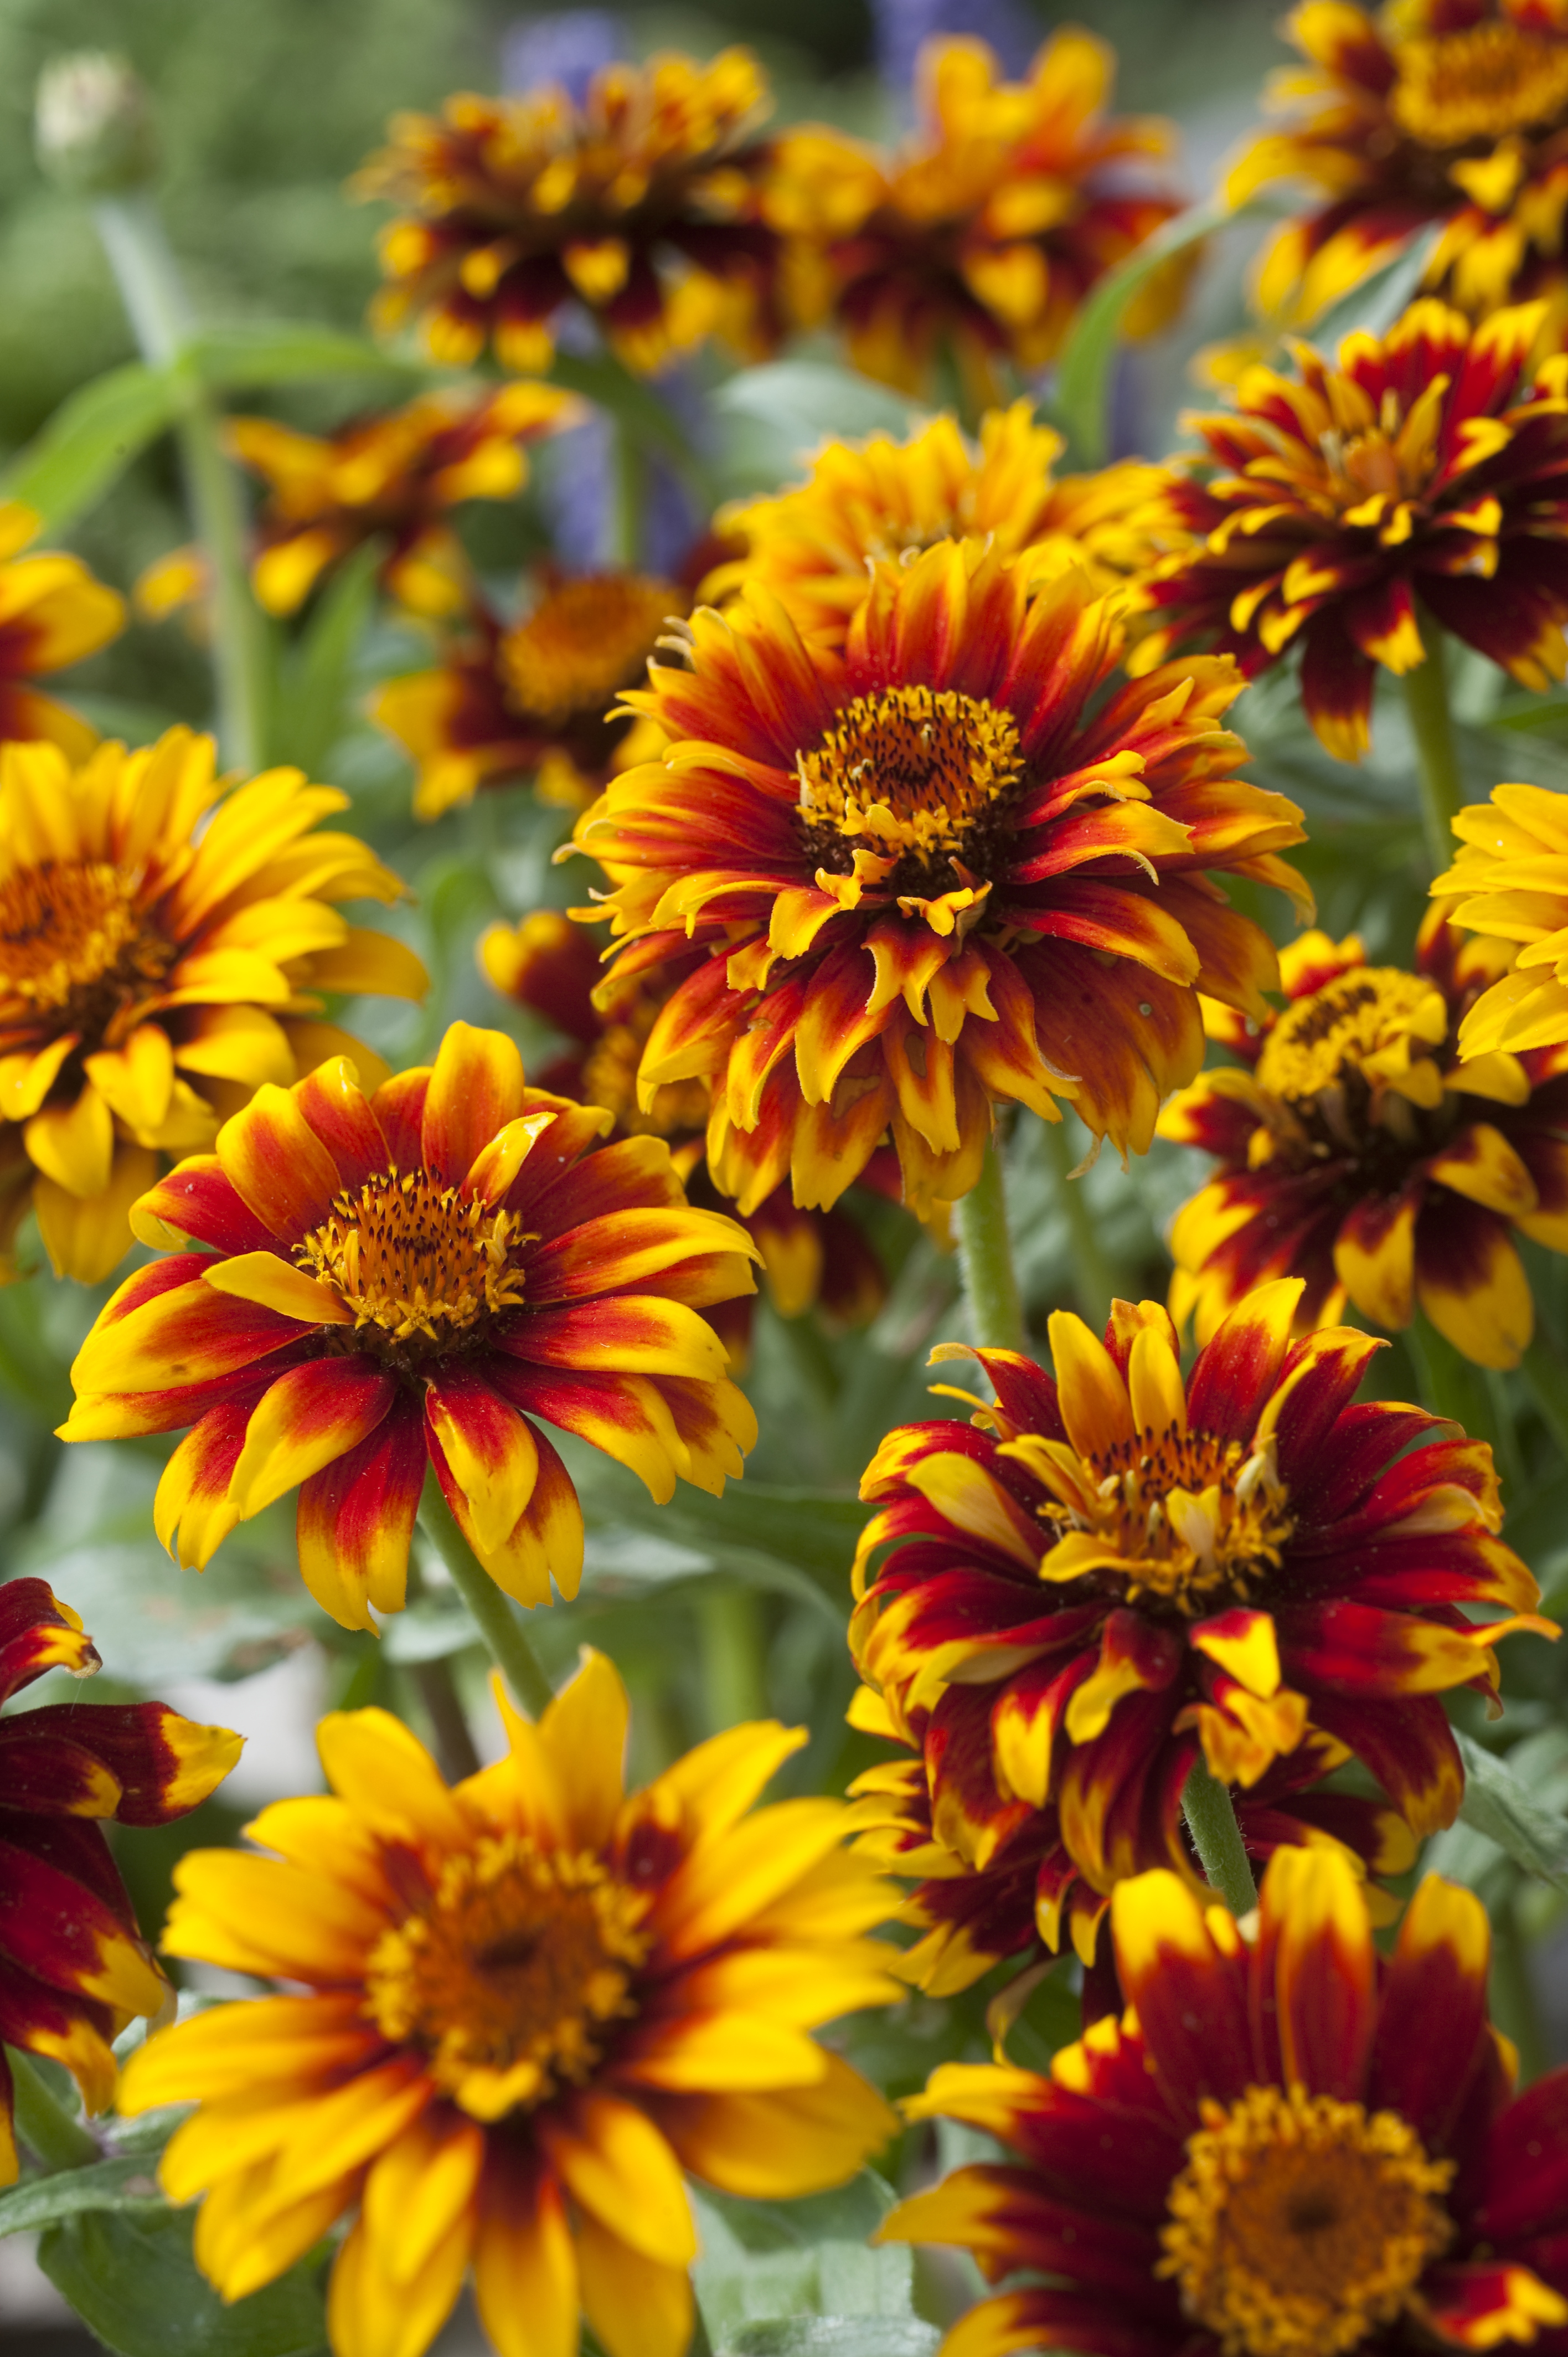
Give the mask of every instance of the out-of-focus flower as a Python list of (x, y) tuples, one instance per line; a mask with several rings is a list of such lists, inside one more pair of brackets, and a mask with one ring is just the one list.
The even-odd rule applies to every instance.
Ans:
[(414, 318), (436, 360), (467, 366), (489, 346), (502, 367), (520, 374), (549, 368), (558, 314), (572, 302), (587, 307), (618, 356), (638, 371), (656, 371), (671, 356), (718, 334), (748, 358), (763, 355), (776, 339), (777, 234), (763, 221), (758, 181), (767, 153), (753, 135), (769, 103), (766, 78), (749, 51), (733, 48), (706, 64), (671, 52), (596, 71), (580, 107), (558, 86), (508, 99), (462, 94), (447, 100), (439, 117), (407, 113), (392, 120), (390, 143), (356, 177), (355, 193), (406, 209), (381, 236), (384, 284), (371, 315), (383, 330)]
[(634, 1469), (661, 1501), (682, 1478), (718, 1495), (757, 1436), (750, 1405), (725, 1375), (725, 1352), (699, 1309), (750, 1289), (751, 1240), (730, 1219), (688, 1207), (664, 1143), (644, 1136), (592, 1150), (609, 1116), (526, 1085), (517, 1047), (502, 1035), (453, 1024), (433, 1065), (397, 1074), (367, 1098), (347, 1057), (326, 1063), (290, 1090), (267, 1085), (218, 1133), (215, 1154), (193, 1157), (141, 1199), (133, 1216), (137, 1234), (172, 1254), (134, 1273), (102, 1311), (72, 1368), (78, 1398), (61, 1435), (72, 1440), (193, 1427), (166, 1466), (154, 1508), (160, 1540), (199, 1568), (234, 1525), (296, 1487), (299, 1567), (313, 1597), (345, 1627), (373, 1627), (369, 1611), (402, 1609), (409, 1544), (428, 1461), (467, 1539), (496, 1583), (531, 1606), (575, 1590), (584, 1554), (582, 1510), (566, 1467), (532, 1416), (568, 1429)]
[(706, 1154), (714, 1182), (749, 1215), (789, 1176), (800, 1206), (831, 1208), (892, 1129), (908, 1202), (924, 1217), (976, 1184), (992, 1125), (992, 1101), (1022, 1103), (1053, 1121), (1065, 1093), (1094, 1132), (1144, 1151), (1163, 1094), (1196, 1073), (1203, 1049), (1196, 988), (1259, 1012), (1276, 962), (1262, 930), (1224, 904), (1203, 871), (1230, 871), (1290, 888), (1298, 880), (1274, 852), (1301, 839), (1295, 805), (1235, 780), (1245, 748), (1215, 724), (1238, 690), (1234, 666), (1206, 660), (1112, 689), (1123, 639), (1114, 614), (1076, 571), (1031, 595), (1028, 570), (977, 545), (943, 542), (911, 565), (879, 565), (843, 654), (801, 636), (777, 600), (750, 590), (726, 618), (703, 608), (690, 624), (690, 668), (652, 664), (650, 690), (623, 699), (665, 733), (664, 756), (614, 779), (575, 837), (608, 872), (605, 905), (625, 946), (603, 985), (607, 997), (650, 963), (705, 952), (660, 1012), (639, 1061), (639, 1102), (668, 1082), (703, 1076), (714, 1088)]
[[(1104, 44), (1080, 29), (1062, 28), (1041, 48), (1025, 82), (1004, 82), (995, 56), (982, 39), (957, 38), (929, 42), (919, 59), (917, 132), (898, 154), (886, 156), (825, 126), (806, 124), (779, 135), (767, 185), (768, 219), (788, 238), (790, 301), (807, 325), (831, 316), (843, 331), (854, 363), (870, 376), (918, 393), (944, 352), (951, 352), (974, 396), (995, 400), (997, 361), (1034, 371), (1055, 356), (1088, 290), (1178, 210), (1172, 196), (1138, 185), (1128, 166), (1169, 152), (1171, 130), (1155, 119), (1106, 116), (1115, 58)], [(1152, 333), (1169, 319), (1185, 288), (1186, 264), (1179, 259), (1150, 280), (1128, 310), (1127, 333)]]
[(682, 2357), (693, 2323), (688, 2269), (697, 2245), (683, 2170), (744, 2198), (792, 2198), (843, 2180), (897, 2127), (876, 2091), (808, 2034), (822, 2022), (898, 1994), (870, 1928), (886, 1916), (892, 1893), (842, 1846), (848, 1813), (831, 1799), (751, 1805), (805, 1735), (770, 1723), (738, 1726), (699, 1747), (643, 1790), (622, 1795), (627, 1696), (613, 1665), (590, 1652), (536, 1727), (517, 1717), (496, 1684), (510, 1750), (498, 1764), (449, 1789), (408, 1729), (380, 1709), (335, 1714), (317, 1731), (331, 1796), (276, 1803), (248, 1830), (266, 1855), (198, 1851), (180, 1862), (166, 1943), (172, 1952), (285, 1984), (289, 1992), (221, 2007), (156, 2037), (132, 2061), (122, 2089), (124, 2109), (199, 2099), (201, 2108), (170, 2140), (159, 2173), (174, 2201), (206, 2196), (196, 2223), (197, 2262), (231, 2300), (281, 2275), (346, 2212), (359, 2212), (333, 2266), (328, 2313), (335, 2350), (423, 2356), (471, 2272), (481, 2320), (499, 2357), (574, 2351), (583, 2313), (609, 2357)]
[(139, 619), (157, 625), (184, 609), (192, 636), (201, 640), (210, 636), (209, 608), (213, 587), (211, 565), (200, 544), (192, 543), (174, 548), (145, 567), (133, 585), (132, 604)]
[[(708, 1178), (703, 1158), (710, 1095), (704, 1080), (693, 1079), (661, 1086), (646, 1111), (638, 1103), (637, 1071), (642, 1048), (682, 971), (650, 970), (631, 982), (602, 1010), (593, 997), (603, 966), (588, 933), (559, 911), (535, 911), (515, 926), (493, 926), (478, 945), (481, 966), (499, 992), (542, 1016), (574, 1043), (573, 1050), (541, 1071), (541, 1085), (612, 1114), (615, 1135), (648, 1135), (666, 1138), (691, 1201), (714, 1211), (730, 1208)], [(816, 1308), (835, 1324), (860, 1325), (873, 1318), (886, 1295), (886, 1278), (875, 1249), (846, 1211), (799, 1211), (782, 1185), (742, 1223), (757, 1249), (770, 1300), (780, 1317), (794, 1318)], [(755, 1299), (747, 1296), (710, 1308), (707, 1314), (736, 1361), (744, 1362), (749, 1345)], [(885, 1148), (863, 1178), (897, 1201), (898, 1183), (897, 1159)]]
[(1220, 1157), (1223, 1169), (1176, 1215), (1169, 1242), (1176, 1265), (1169, 1304), (1179, 1328), (1193, 1315), (1200, 1343), (1244, 1295), (1267, 1279), (1292, 1275), (1306, 1282), (1298, 1317), (1305, 1327), (1337, 1319), (1347, 1302), (1385, 1330), (1408, 1327), (1418, 1307), (1463, 1354), (1487, 1367), (1516, 1366), (1534, 1330), (1530, 1289), (1511, 1233), (1568, 1252), (1568, 1047), (1459, 1063), (1455, 1037), (1466, 1011), (1497, 977), (1508, 953), (1498, 945), (1463, 942), (1434, 908), (1421, 931), (1413, 969), (1368, 966), (1361, 940), (1308, 933), (1281, 952), (1285, 1010), (1248, 1027), (1216, 1008), (1210, 1028), (1242, 1063), (1207, 1071), (1161, 1114), (1160, 1135)]
[(108, 51), (83, 51), (51, 60), (39, 76), (35, 106), (35, 145), (40, 167), (48, 177), (76, 196), (112, 196), (142, 187), (153, 178), (157, 160), (157, 141), (146, 89), (126, 59)]
[(97, 741), (97, 732), (68, 709), (38, 693), (29, 683), (97, 651), (119, 634), (126, 620), (124, 601), (117, 592), (96, 580), (80, 558), (54, 552), (20, 555), (40, 528), (37, 512), (18, 501), (0, 502), (0, 741), (48, 740), (60, 747), (71, 759), (81, 759)]
[(675, 582), (615, 570), (572, 577), (542, 572), (536, 600), (521, 619), (509, 627), (483, 607), (476, 607), (452, 637), (437, 667), (388, 682), (373, 700), (374, 717), (406, 748), (416, 766), (414, 813), (426, 821), (470, 801), (480, 786), (506, 784), (532, 774), (539, 799), (567, 809), (585, 810), (615, 770), (656, 750), (658, 737), (610, 705), (640, 679), (667, 623), (686, 614), (690, 594)]
[(1488, 1065), (1495, 1056), (1529, 1057), (1533, 1051), (1568, 1046), (1568, 894), (1563, 864), (1568, 849), (1568, 797), (1532, 785), (1505, 782), (1495, 789), (1488, 803), (1468, 806), (1452, 823), (1460, 845), (1454, 864), (1432, 887), (1433, 896), (1444, 901), (1452, 921), (1477, 934), (1504, 969), (1471, 1006), (1459, 1027), (1458, 1044), (1468, 1087), (1471, 1059)]
[[(881, 1445), (861, 1487), (879, 1509), (862, 1535), (851, 1641), (858, 1665), (904, 1729), (929, 1709), (923, 1746), (937, 1832), (966, 1859), (984, 1861), (1021, 1807), (1056, 1806), (1066, 1853), (1096, 1891), (1171, 1857), (1168, 1834), (1197, 1737), (1210, 1773), (1249, 1790), (1314, 1727), (1358, 1754), (1417, 1834), (1451, 1823), (1463, 1792), (1463, 1768), (1438, 1695), (1465, 1684), (1495, 1696), (1497, 1639), (1522, 1628), (1557, 1633), (1530, 1612), (1539, 1592), (1525, 1565), (1496, 1537), (1502, 1512), (1490, 1449), (1418, 1409), (1397, 1404), (1350, 1404), (1378, 1340), (1344, 1328), (1291, 1340), (1302, 1280), (1262, 1286), (1226, 1318), (1183, 1383), (1174, 1327), (1162, 1305), (1115, 1303), (1103, 1345), (1078, 1318), (1058, 1311), (1049, 1321), (1056, 1380), (1026, 1358), (988, 1350), (978, 1354), (998, 1396), (965, 1426), (947, 1419), (895, 1430)], [(1477, 1626), (1460, 1607), (1501, 1606), (1509, 1618)]]
[(234, 417), (228, 435), (235, 453), (267, 481), (270, 495), (260, 516), (261, 551), (252, 568), (257, 598), (268, 612), (284, 617), (298, 610), (323, 574), (368, 540), (388, 544), (380, 578), (391, 595), (414, 614), (443, 617), (461, 610), (476, 593), (467, 557), (446, 515), (451, 509), (472, 499), (507, 500), (528, 481), (526, 446), (580, 420), (585, 408), (575, 395), (551, 385), (521, 380), (481, 395), (445, 390), (423, 394), (403, 408), (349, 426), (330, 438), (306, 435), (263, 417)]
[(1568, 664), (1562, 624), (1568, 612), (1568, 357), (1549, 360), (1532, 382), (1522, 375), (1544, 317), (1542, 305), (1519, 306), (1472, 328), (1462, 315), (1429, 298), (1410, 307), (1384, 339), (1358, 332), (1341, 343), (1337, 369), (1308, 345), (1294, 345), (1295, 375), (1251, 369), (1239, 383), (1234, 412), (1188, 419), (1208, 447), (1168, 493), (1169, 518), (1193, 534), (1191, 545), (1157, 562), (1144, 594), (1158, 623), (1140, 642), (1134, 662), (1163, 661), (1179, 645), (1231, 651), (1251, 677), (1300, 642), (1305, 711), (1320, 738), (1340, 759), (1357, 760), (1367, 748), (1375, 672), (1407, 673), (1425, 659), (1417, 600), (1439, 623), (1530, 687), (1542, 688)]
[(730, 504), (715, 519), (718, 532), (742, 544), (745, 553), (716, 569), (703, 586), (703, 599), (724, 605), (751, 580), (779, 597), (802, 634), (842, 648), (851, 618), (870, 591), (869, 566), (950, 539), (979, 538), (1006, 557), (1025, 555), (1033, 578), (1043, 579), (1076, 565), (1102, 591), (1151, 565), (1159, 548), (1142, 520), (1168, 480), (1164, 469), (1130, 461), (1087, 475), (1053, 477), (1052, 468), (1064, 446), (1055, 430), (1034, 422), (1032, 403), (1022, 400), (982, 418), (978, 451), (966, 441), (952, 415), (943, 414), (900, 443), (881, 433), (859, 446), (832, 442), (819, 453), (805, 484), (769, 498)]
[(955, 2244), (972, 2250), (992, 2284), (1027, 2269), (1033, 2282), (982, 2303), (947, 2340), (947, 2353), (1064, 2347), (1102, 2357), (1346, 2357), (1423, 2349), (1487, 2350), (1519, 2343), (1560, 2352), (1568, 2318), (1568, 2072), (1555, 2071), (1513, 2099), (1514, 2054), (1487, 2018), (1490, 1926), (1475, 1895), (1433, 1874), (1419, 1886), (1388, 1958), (1375, 1951), (1363, 1890), (1340, 1854), (1283, 1847), (1270, 1863), (1251, 1932), (1161, 1870), (1122, 1883), (1110, 1905), (1116, 1961), (1127, 2006), (1055, 2056), (1048, 2079), (1021, 2069), (947, 2063), (907, 2112), (968, 2121), (1012, 2147), (1011, 2161), (966, 2167), (901, 2206), (878, 2232), (880, 2240)]
[[(134, 2017), (158, 2014), (172, 1993), (144, 1939), (102, 1828), (107, 1819), (130, 1826), (161, 1825), (187, 1814), (215, 1788), (239, 1758), (243, 1738), (222, 1728), (195, 1725), (163, 1705), (95, 1706), (71, 1702), (0, 1717), (0, 2041), (63, 2064), (74, 2076), (88, 2111), (102, 2112), (113, 2097), (118, 2074), (111, 2043)], [(77, 1614), (39, 1578), (18, 1577), (0, 1586), (0, 1706), (54, 1667), (84, 1678), (100, 1667), (100, 1657)], [(12, 2120), (13, 2079), (0, 2052), (0, 2186), (16, 2182), (19, 2165)]]
[(367, 1053), (322, 1016), (324, 992), (422, 996), (428, 978), (416, 956), (391, 935), (349, 925), (335, 903), (400, 898), (402, 884), (356, 836), (318, 831), (349, 799), (291, 769), (272, 770), (230, 791), (215, 775), (213, 740), (177, 727), (146, 749), (106, 743), (75, 770), (54, 744), (6, 745), (0, 748), (0, 1237), (8, 1251), (30, 1200), (55, 1270), (91, 1284), (106, 1276), (130, 1245), (129, 1206), (156, 1178), (161, 1157), (210, 1146), (220, 1121), (263, 1082), (287, 1082), (331, 1052)]
[(1261, 133), (1230, 171), (1226, 192), (1233, 204), (1281, 181), (1305, 182), (1323, 194), (1316, 208), (1279, 231), (1264, 256), (1257, 292), (1265, 309), (1275, 317), (1308, 323), (1371, 271), (1391, 261), (1431, 224), (1440, 228), (1423, 284), (1477, 318), (1521, 297), (1548, 296), (1554, 323), (1568, 316), (1568, 278), (1562, 261), (1563, 216), (1568, 204), (1568, 16), (1555, 0), (1409, 0), (1375, 16), (1347, 0), (1309, 0), (1287, 19), (1285, 32), (1309, 62), (1279, 74), (1270, 93), (1273, 108), (1291, 118), (1280, 129)]

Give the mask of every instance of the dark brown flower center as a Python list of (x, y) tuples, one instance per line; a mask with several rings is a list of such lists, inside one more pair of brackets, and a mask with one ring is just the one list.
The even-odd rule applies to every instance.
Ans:
[(1261, 1579), (1278, 1568), (1294, 1524), (1287, 1491), (1277, 1473), (1272, 1441), (1252, 1449), (1207, 1432), (1180, 1433), (1173, 1428), (1160, 1435), (1148, 1431), (1083, 1460), (1083, 1477), (1069, 1501), (1067, 1484), (1042, 1512), (1056, 1544), (1080, 1534), (1104, 1552), (1095, 1577), (1116, 1586), (1128, 1603), (1149, 1601), (1173, 1607), (1185, 1618), (1208, 1613), (1222, 1602), (1246, 1600)]
[(956, 691), (901, 685), (852, 700), (816, 748), (798, 755), (800, 822), (808, 848), (821, 866), (848, 874), (857, 847), (899, 862), (900, 876), (946, 888), (946, 877), (957, 866), (983, 874), (988, 838), (1024, 771), (1018, 728), (1011, 712)]
[(1256, 1068), (1258, 1082), (1278, 1110), (1263, 1114), (1274, 1135), (1273, 1149), (1294, 1167), (1348, 1154), (1357, 1159), (1366, 1188), (1392, 1190), (1402, 1184), (1412, 1160), (1436, 1150), (1459, 1119), (1463, 1101), (1444, 1088), (1441, 1057), (1451, 1022), (1444, 996), (1428, 979), (1397, 969), (1357, 968), (1286, 1009), (1267, 1037)]
[(18, 869), (0, 884), (0, 995), (55, 1019), (55, 1031), (80, 1030), (89, 1051), (113, 1039), (117, 1024), (155, 993), (175, 957), (175, 948), (146, 922), (138, 906), (138, 881), (108, 862), (48, 862)]
[(354, 1314), (357, 1340), (399, 1346), (415, 1357), (470, 1337), (477, 1325), (522, 1302), (525, 1275), (510, 1255), (527, 1241), (519, 1214), (497, 1209), (423, 1170), (403, 1174), (392, 1170), (373, 1175), (356, 1194), (346, 1190), (335, 1200), (328, 1218), (294, 1247), (297, 1265), (331, 1286)]
[(1507, 135), (1554, 124), (1568, 107), (1568, 42), (1553, 40), (1509, 22), (1490, 20), (1430, 38), (1402, 43), (1397, 48), (1398, 79), (1389, 103), (1395, 121), (1408, 136), (1427, 149), (1447, 151), (1482, 141), (1490, 146)]
[(519, 708), (557, 726), (580, 715), (596, 719), (618, 693), (637, 683), (668, 618), (685, 612), (685, 594), (671, 582), (628, 574), (606, 574), (564, 582), (546, 594), (525, 621), (505, 635), (499, 662), (509, 690)]

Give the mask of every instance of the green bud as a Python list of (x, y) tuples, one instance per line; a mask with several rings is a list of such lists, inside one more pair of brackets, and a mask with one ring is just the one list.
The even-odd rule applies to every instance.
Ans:
[(104, 51), (81, 51), (55, 59), (42, 70), (38, 88), (35, 115), (35, 142), (39, 163), (46, 175), (70, 192), (85, 196), (119, 195), (147, 185), (156, 167), (156, 141), (147, 93), (127, 59)]

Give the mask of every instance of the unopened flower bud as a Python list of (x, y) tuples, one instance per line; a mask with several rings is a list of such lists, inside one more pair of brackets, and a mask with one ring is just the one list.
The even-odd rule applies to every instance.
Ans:
[(147, 92), (127, 59), (104, 51), (81, 51), (53, 60), (40, 74), (35, 111), (35, 143), (41, 167), (58, 185), (80, 195), (109, 196), (145, 186), (153, 177), (156, 159), (156, 137)]

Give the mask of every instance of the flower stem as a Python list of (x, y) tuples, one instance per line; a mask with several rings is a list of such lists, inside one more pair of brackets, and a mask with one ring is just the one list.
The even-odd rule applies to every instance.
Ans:
[(191, 516), (211, 571), (215, 684), (219, 737), (224, 761), (247, 772), (264, 761), (268, 648), (264, 620), (252, 596), (245, 561), (245, 517), (238, 483), (222, 445), (220, 414), (188, 354), (195, 322), (156, 208), (145, 194), (99, 199), (93, 208), (95, 221), (143, 358), (150, 366), (176, 371), (182, 386), (181, 413), (177, 431)]
[(1022, 1311), (1008, 1233), (1003, 1172), (995, 1138), (987, 1145), (980, 1179), (974, 1189), (954, 1207), (965, 1288), (968, 1297), (974, 1340), (981, 1347), (1020, 1351), (1024, 1340)]
[(48, 2173), (91, 2165), (103, 2158), (101, 2146), (86, 2126), (67, 2114), (27, 2056), (11, 2047), (4, 2050), (13, 2080), (16, 2126), (18, 2136)]
[(1081, 1182), (1072, 1178), (1071, 1150), (1065, 1114), (1059, 1122), (1042, 1124), (1057, 1181), (1057, 1195), (1069, 1228), (1072, 1260), (1072, 1281), (1080, 1313), (1097, 1334), (1103, 1329), (1116, 1288)]
[(481, 1765), (447, 1659), (437, 1658), (411, 1664), (412, 1680), (431, 1724), (444, 1775), (450, 1784), (461, 1781), (478, 1772)]
[(731, 1580), (709, 1581), (696, 1599), (703, 1680), (710, 1733), (720, 1733), (735, 1726), (766, 1717), (768, 1706), (763, 1676), (764, 1637), (759, 1598), (754, 1590)]
[(461, 1595), (492, 1657), (520, 1706), (537, 1719), (553, 1698), (553, 1689), (515, 1614), (510, 1601), (479, 1565), (433, 1479), (427, 1482), (419, 1510), (419, 1523)]
[(646, 459), (624, 417), (612, 418), (612, 473), (610, 502), (608, 558), (611, 565), (635, 571), (640, 559), (643, 533), (643, 514), (648, 489)]
[(1184, 1788), (1182, 1805), (1193, 1843), (1208, 1881), (1234, 1915), (1245, 1915), (1258, 1903), (1256, 1885), (1229, 1789), (1210, 1774), (1200, 1754), (1194, 1761)]
[(1499, 1438), (1493, 1398), (1484, 1370), (1466, 1359), (1419, 1310), (1404, 1338), (1416, 1369), (1423, 1402), (1433, 1413), (1458, 1424), (1471, 1437), (1486, 1441), (1496, 1452)]
[(1423, 662), (1403, 675), (1402, 683), (1416, 752), (1428, 855), (1435, 873), (1443, 873), (1454, 857), (1452, 821), (1463, 805), (1464, 791), (1459, 771), (1448, 698), (1445, 640), (1442, 628), (1428, 615), (1423, 614), (1421, 627), (1427, 655)]
[(1538, 1323), (1532, 1340), (1525, 1351), (1522, 1365), (1534, 1402), (1558, 1447), (1568, 1456), (1568, 1367), (1554, 1343)]

